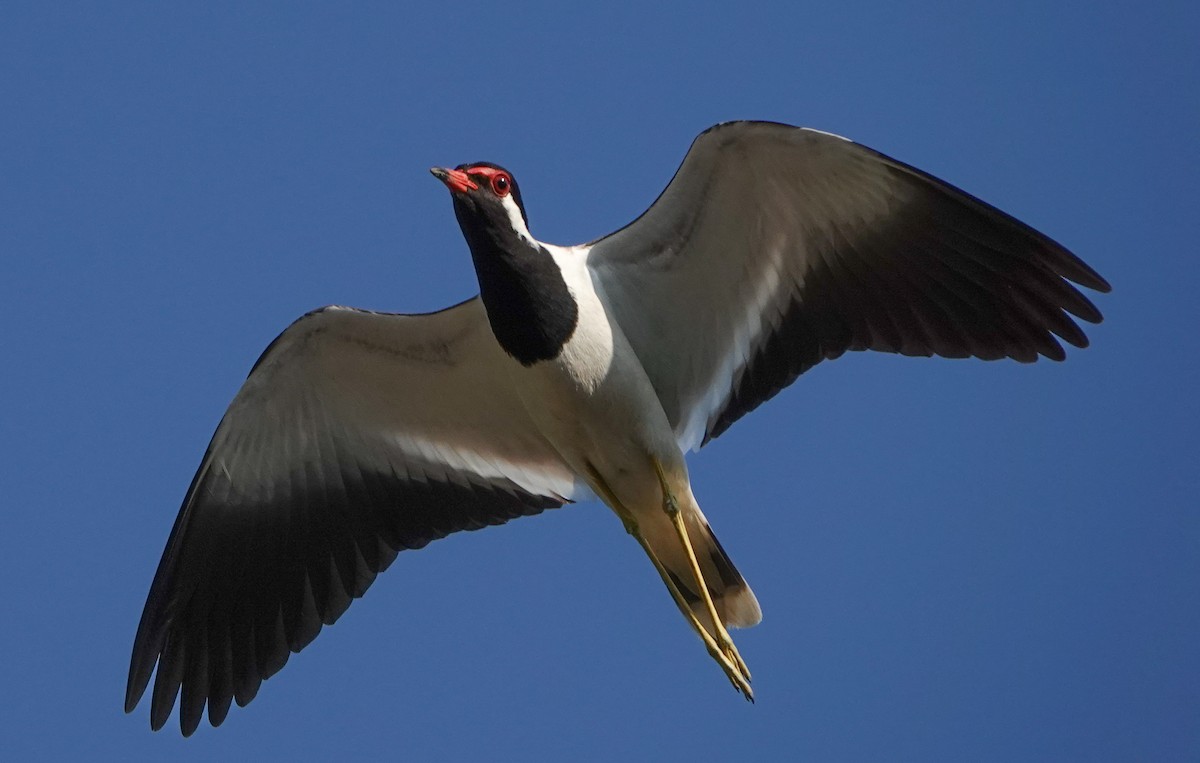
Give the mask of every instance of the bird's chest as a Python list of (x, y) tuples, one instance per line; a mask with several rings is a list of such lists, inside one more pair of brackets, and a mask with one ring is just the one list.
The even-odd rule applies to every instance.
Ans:
[(592, 464), (645, 461), (645, 455), (674, 445), (673, 435), (655, 391), (620, 328), (611, 321), (598, 296), (589, 289), (572, 289), (580, 310), (576, 330), (557, 357), (527, 366), (512, 364), (515, 385), (535, 423), (560, 452), (578, 467), (584, 457)]

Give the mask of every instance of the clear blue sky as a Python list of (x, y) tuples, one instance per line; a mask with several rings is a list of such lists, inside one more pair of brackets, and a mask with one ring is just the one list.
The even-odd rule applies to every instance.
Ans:
[[(679, 4), (661, 11), (608, 2), (586, 11), (545, 4), (455, 2), (436, 4), (118, 4), (118, 10), (71, 4), (7, 4), (0, 20), (0, 291), (6, 316), (0, 389), (3, 513), (0, 756), (194, 760), (355, 756), (420, 760), (1194, 760), (1200, 758), (1200, 422), (1197, 349), (1200, 218), (1200, 19), (1194, 3), (982, 3)], [(604, 506), (585, 504), (404, 553), (366, 596), (221, 727), (181, 740), (175, 723), (152, 735), (145, 704), (129, 717), (120, 712), (130, 647), (148, 586), (183, 494), (219, 417), (262, 348), (298, 314), (329, 302), (405, 312), (440, 308), (476, 293), (474, 275), (445, 191), (425, 169), (477, 160), (501, 162), (519, 176), (535, 235), (561, 244), (587, 240), (628, 222), (657, 196), (699, 130), (736, 118), (773, 119), (842, 133), (964, 187), (1065, 243), (1113, 282), (1114, 293), (1095, 297), (1107, 320), (1064, 365), (925, 360), (858, 354), (819, 367), (691, 460), (697, 497), (764, 606), (762, 626), (735, 634), (755, 677), (758, 705), (741, 702), (677, 613), (644, 555)]]

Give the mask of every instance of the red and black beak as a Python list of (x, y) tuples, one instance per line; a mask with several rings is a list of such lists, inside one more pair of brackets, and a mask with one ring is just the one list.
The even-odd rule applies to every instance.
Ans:
[(479, 186), (464, 172), (460, 170), (434, 167), (430, 169), (431, 174), (443, 182), (452, 192), (459, 193), (463, 193), (469, 190), (477, 190)]

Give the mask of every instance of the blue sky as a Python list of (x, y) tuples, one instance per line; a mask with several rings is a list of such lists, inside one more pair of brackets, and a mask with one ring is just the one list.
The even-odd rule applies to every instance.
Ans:
[[(1195, 4), (916, 3), (599, 5), (588, 10), (533, 4), (460, 2), (416, 9), (390, 4), (6, 5), (0, 29), (0, 293), (8, 317), (0, 392), (5, 531), (0, 537), (0, 572), (6, 582), (0, 754), (135, 759), (391, 757), (416, 760), (800, 760), (1183, 760), (1200, 758), (1200, 406), (1196, 397), (1200, 213), (1200, 61)], [(679, 616), (648, 562), (606, 508), (592, 503), (446, 540), (400, 558), (363, 599), (219, 729), (151, 734), (145, 704), (129, 717), (120, 712), (129, 651), (146, 592), (185, 488), (224, 409), (262, 348), (297, 315), (328, 302), (407, 312), (440, 308), (476, 293), (473, 271), (445, 192), (426, 168), (491, 159), (518, 174), (535, 236), (564, 244), (587, 240), (625, 224), (656, 198), (696, 133), (717, 121), (766, 118), (838, 132), (956, 183), (1062, 241), (1112, 281), (1090, 349), (1032, 366), (857, 354), (819, 367), (691, 460), (696, 496), (765, 608), (762, 626), (734, 634), (754, 673), (758, 704), (741, 702)]]

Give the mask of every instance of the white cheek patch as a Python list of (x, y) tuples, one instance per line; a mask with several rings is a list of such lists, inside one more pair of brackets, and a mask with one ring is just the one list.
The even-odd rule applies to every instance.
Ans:
[(531, 235), (526, 225), (520, 209), (511, 194), (501, 198), (502, 205), (508, 215), (511, 227), (520, 237), (532, 244), (537, 245), (538, 243)]

